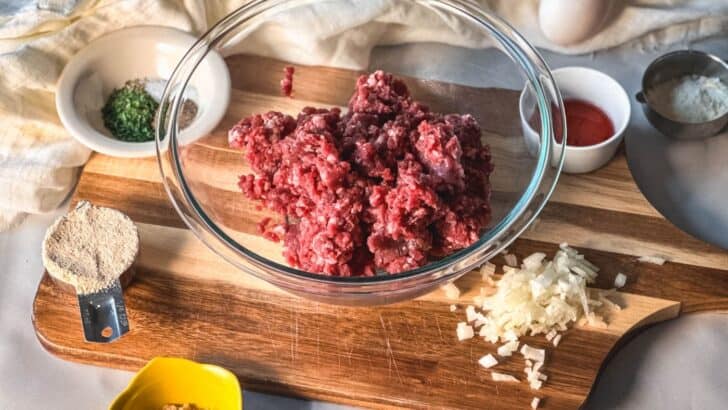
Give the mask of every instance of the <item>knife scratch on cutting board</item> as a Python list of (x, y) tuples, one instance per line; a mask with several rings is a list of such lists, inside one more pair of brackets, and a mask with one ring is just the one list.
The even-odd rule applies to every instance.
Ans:
[(439, 321), (436, 314), (434, 317), (436, 325), (440, 339), (440, 340), (444, 342), (444, 340), (442, 332), (439, 323)]
[(295, 314), (295, 321), (294, 319), (295, 324), (294, 341), (295, 341), (294, 354), (294, 360), (296, 355), (297, 356), (298, 347), (299, 335), (299, 322), (298, 324), (299, 315), (297, 311)]
[[(320, 318), (317, 316), (315, 321), (316, 325), (316, 361), (317, 367), (320, 366)], [(317, 306), (317, 312), (318, 310), (318, 304)]]
[(352, 366), (352, 356), (354, 348), (353, 344), (352, 347), (349, 349), (348, 356), (349, 365)]
[(298, 345), (298, 313), (291, 309), (291, 316), (293, 316), (293, 321), (291, 321), (292, 330), (291, 347), (291, 362), (296, 360)]
[(414, 333), (414, 331), (411, 325), (410, 324), (410, 319), (405, 317), (405, 324), (407, 328), (409, 333), (413, 335)]
[(389, 338), (387, 329), (382, 316), (380, 312), (379, 316), (380, 322), (382, 326), (384, 333), (387, 350), (388, 363), (389, 367), (390, 376), (391, 378), (391, 371), (393, 365), (397, 376), (400, 383), (403, 384), (403, 381), (400, 374), (397, 363), (392, 350)]
[[(197, 359), (199, 346), (201, 339), (200, 330), (199, 326), (194, 328), (194, 333), (192, 351), (192, 359), (195, 360)], [(199, 323), (200, 317), (199, 311), (194, 313), (194, 323)]]
[(336, 355), (338, 367), (339, 370), (341, 367), (341, 355)]

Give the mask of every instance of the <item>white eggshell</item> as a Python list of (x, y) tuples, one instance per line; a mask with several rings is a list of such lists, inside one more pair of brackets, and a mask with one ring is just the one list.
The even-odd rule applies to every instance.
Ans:
[(542, 32), (549, 40), (558, 45), (565, 46), (583, 41), (598, 32), (604, 22), (609, 11), (611, 0), (541, 0), (539, 7), (539, 22)]

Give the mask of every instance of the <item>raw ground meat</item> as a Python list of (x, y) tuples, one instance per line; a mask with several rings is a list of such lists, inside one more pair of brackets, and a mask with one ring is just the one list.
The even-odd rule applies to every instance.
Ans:
[(288, 66), (284, 68), (284, 77), (280, 83), (281, 90), (284, 95), (288, 97), (291, 97), (293, 89), (293, 76), (295, 71), (295, 67)]
[[(482, 143), (480, 126), (470, 114), (437, 114), (412, 99), (404, 82), (382, 71), (359, 77), (346, 114), (337, 109), (305, 108), (296, 118), (277, 112), (257, 114), (242, 120), (229, 131), (229, 146), (241, 149), (254, 173), (240, 176), (239, 187), (248, 198), (259, 200), (268, 208), (280, 214), (289, 222), (270, 229), (270, 218), (261, 222), (258, 229), (267, 239), (284, 241), (284, 256), (291, 265), (313, 273), (342, 276), (373, 275), (378, 271), (397, 273), (423, 266), (431, 260), (464, 248), (475, 242), (490, 221), (490, 193), (489, 176), (493, 169), (489, 148)], [(286, 69), (287, 79), (294, 71)]]

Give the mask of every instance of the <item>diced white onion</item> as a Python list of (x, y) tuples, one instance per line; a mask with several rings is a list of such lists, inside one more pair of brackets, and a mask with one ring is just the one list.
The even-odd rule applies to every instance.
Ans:
[(518, 349), (519, 343), (518, 341), (510, 341), (498, 347), (497, 352), (498, 355), (504, 357), (508, 357), (512, 355), (512, 353)]
[(504, 276), (497, 282), (495, 293), (479, 300), (489, 322), (478, 333), (491, 342), (516, 340), (523, 335), (547, 334), (552, 330), (562, 331), (568, 328), (568, 324), (576, 322), (582, 317), (592, 313), (592, 306), (598, 306), (603, 303), (587, 294), (587, 285), (595, 280), (597, 269), (575, 250), (564, 243), (552, 261), (548, 261), (542, 253), (533, 254), (524, 259), (522, 269), (504, 266)]
[(457, 310), (457, 306), (453, 304), (451, 304), (450, 307), (450, 312), (455, 312)]
[(551, 341), (557, 334), (557, 332), (555, 329), (551, 329), (545, 336), (547, 340), (547, 341)]
[(511, 267), (517, 267), (518, 265), (518, 261), (517, 257), (513, 254), (506, 254), (504, 257), (504, 259), (507, 265)]
[(467, 322), (473, 322), (478, 319), (478, 316), (475, 310), (475, 307), (471, 305), (468, 305), (465, 310), (466, 314), (466, 318)]
[(490, 368), (497, 365), (498, 363), (497, 359), (491, 354), (487, 354), (479, 359), (478, 363), (483, 367), (486, 368)]
[(444, 292), (447, 298), (452, 300), (456, 300), (458, 299), (460, 295), (460, 291), (454, 283), (449, 283), (441, 287), (441, 288)]
[(496, 266), (490, 262), (486, 262), (485, 264), (481, 266), (480, 270), (483, 280), (485, 280), (496, 273)]
[(522, 263), (524, 269), (529, 270), (537, 269), (542, 265), (542, 261), (546, 258), (546, 254), (541, 252), (536, 252), (523, 259)]
[(618, 273), (615, 278), (614, 283), (614, 287), (617, 288), (621, 288), (626, 285), (627, 276), (621, 273)]
[(590, 312), (586, 317), (588, 326), (590, 326), (596, 328), (606, 329), (608, 326), (607, 324), (601, 317), (597, 316), (592, 312)]
[(459, 341), (463, 341), (471, 338), (474, 336), (474, 332), (472, 327), (466, 323), (464, 322), (459, 322), (456, 329), (457, 336)]
[(608, 307), (615, 310), (619, 311), (622, 309), (621, 306), (615, 303), (603, 295), (600, 295), (600, 301), (601, 301)]
[(519, 352), (527, 359), (537, 362), (545, 362), (545, 349), (540, 349), (534, 348), (524, 343)]
[(639, 263), (640, 262), (649, 263), (659, 265), (663, 265), (666, 261), (666, 259), (660, 256), (657, 256), (653, 255), (651, 256), (647, 255), (638, 258)]
[[(546, 350), (519, 343), (520, 336), (542, 334), (556, 347), (560, 342), (564, 331), (572, 324), (577, 323), (597, 327), (607, 327), (606, 321), (594, 311), (606, 307), (620, 308), (606, 297), (616, 291), (596, 291), (586, 287), (596, 280), (599, 269), (575, 249), (563, 243), (550, 262), (545, 253), (537, 252), (524, 258), (519, 269), (517, 256), (504, 251), (503, 275), (497, 282), (493, 282), (496, 266), (488, 262), (480, 268), (483, 282), (494, 285), (495, 289), (484, 287), (480, 289), (480, 295), (474, 297), (475, 306), (467, 306), (465, 310), (467, 322), (458, 322), (457, 333), (459, 341), (474, 337), (474, 327), (480, 336), (490, 343), (505, 342), (497, 348), (497, 356), (508, 357), (518, 350), (524, 357), (526, 379), (531, 389), (540, 389), (549, 377), (541, 371), (546, 358)], [(478, 363), (486, 369), (500, 364), (492, 353), (479, 358)], [(518, 382), (517, 378), (508, 374), (491, 372), (492, 379), (497, 382)], [(623, 286), (627, 278), (620, 273), (615, 279), (615, 286)], [(541, 399), (534, 397), (531, 407), (538, 408)], [(457, 297), (461, 295), (456, 287)], [(447, 285), (443, 289), (448, 293)]]
[(491, 372), (491, 376), (493, 381), (498, 382), (518, 382), (518, 379), (511, 375), (506, 374), (497, 372)]

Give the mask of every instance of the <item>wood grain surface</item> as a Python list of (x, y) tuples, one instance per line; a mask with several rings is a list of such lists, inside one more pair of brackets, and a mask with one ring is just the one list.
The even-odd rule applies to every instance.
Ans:
[[(637, 189), (621, 152), (608, 166), (590, 175), (563, 175), (553, 198), (534, 226), (509, 248), (520, 258), (538, 250), (552, 255), (560, 242), (569, 241), (602, 269), (596, 287), (610, 288), (618, 271), (629, 277), (619, 296), (626, 309), (608, 314), (609, 328), (576, 327), (566, 332), (558, 348), (550, 348), (545, 371), (550, 377), (542, 390), (531, 391), (526, 383), (494, 383), (476, 361), (484, 354), (495, 353), (496, 347), (478, 338), (458, 343), (455, 333), (456, 324), (464, 319), (464, 307), (483, 286), (476, 271), (457, 281), (462, 291), (457, 312), (449, 312), (450, 301), (439, 291), (408, 302), (383, 307), (355, 308), (326, 305), (293, 297), (260, 280), (241, 273), (208, 250), (182, 223), (168, 200), (154, 159), (119, 159), (94, 154), (82, 174), (72, 201), (85, 200), (123, 210), (138, 223), (142, 244), (136, 279), (124, 293), (132, 331), (112, 344), (85, 344), (75, 296), (60, 290), (45, 274), (39, 285), (33, 309), (33, 321), (39, 341), (49, 352), (64, 359), (136, 371), (154, 356), (178, 356), (220, 365), (236, 373), (246, 388), (376, 408), (470, 408), (474, 409), (527, 408), (533, 396), (543, 398), (542, 408), (572, 409), (583, 405), (603, 363), (624, 336), (645, 325), (677, 316), (681, 312), (728, 310), (728, 253), (680, 232), (651, 207)], [(264, 213), (244, 203), (235, 185), (240, 169), (240, 153), (226, 148), (226, 130), (243, 115), (275, 108), (293, 113), (303, 105), (344, 106), (357, 73), (331, 68), (297, 67), (294, 88), (308, 100), (280, 98), (277, 83), (284, 63), (235, 55), (228, 59), (234, 86), (231, 109), (216, 131), (197, 142), (184, 160), (196, 162), (195, 172), (205, 176), (204, 192), (226, 199), (215, 212), (250, 241), (262, 240), (255, 234), (255, 223)], [(479, 119), (496, 146), (500, 137), (519, 135), (518, 122), (502, 120), (517, 104), (517, 92), (506, 90), (479, 90), (453, 85), (428, 86), (415, 82), (411, 88), (416, 97), (437, 102), (433, 108), (445, 111), (459, 102), (445, 100), (442, 95), (464, 95), (472, 101), (493, 106)], [(523, 380), (523, 358), (516, 354), (497, 367)], [(639, 255), (666, 255), (670, 260), (664, 267), (636, 262)], [(502, 196), (514, 191), (507, 180), (494, 179), (494, 189)], [(526, 337), (523, 341), (535, 346), (548, 346), (544, 337)], [(512, 162), (501, 166), (520, 166), (514, 152)], [(498, 155), (510, 156), (504, 144)], [(213, 156), (215, 167), (205, 168)], [(501, 266), (502, 256), (493, 261)]]

